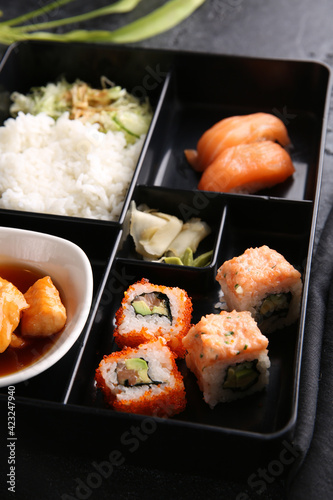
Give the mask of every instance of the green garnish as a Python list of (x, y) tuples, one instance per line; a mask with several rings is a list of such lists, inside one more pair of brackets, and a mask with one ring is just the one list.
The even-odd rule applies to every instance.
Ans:
[(173, 265), (184, 265), (180, 257), (172, 256), (168, 256), (170, 257), (164, 257), (164, 259), (163, 259), (165, 263)]
[(181, 257), (181, 262), (182, 260), (183, 265), (188, 266), (193, 266), (194, 262), (193, 256), (193, 252), (191, 248), (189, 247), (187, 247), (184, 253)]
[(119, 128), (121, 130), (129, 134), (138, 139), (140, 138), (140, 135), (137, 134), (132, 131), (121, 122), (117, 116), (115, 116), (112, 118), (113, 120)]
[(194, 258), (193, 265), (195, 267), (203, 267), (207, 266), (210, 262), (213, 254), (213, 250), (212, 250), (200, 255), (195, 259)]
[(95, 89), (83, 81), (77, 80), (72, 84), (63, 79), (56, 83), (49, 83), (44, 86), (31, 88), (27, 95), (16, 92), (11, 94), (12, 105), (10, 107), (10, 113), (14, 118), (20, 112), (36, 115), (43, 112), (56, 120), (66, 112), (69, 114), (69, 118), (79, 120), (84, 123), (97, 123), (100, 132), (117, 131), (122, 131), (128, 144), (134, 143), (142, 135), (147, 133), (152, 117), (152, 112), (148, 100), (142, 102), (124, 88), (115, 85), (104, 77), (101, 78), (102, 89)]
[[(30, 23), (29, 25), (18, 27), (16, 29), (23, 32), (34, 31), (44, 29), (49, 29), (68, 24), (83, 22), (94, 18), (112, 14), (129, 12), (135, 8), (142, 0), (120, 0), (113, 4), (81, 14), (63, 19), (56, 20), (39, 23)], [(40, 15), (45, 15), (45, 13), (55, 9), (62, 5), (72, 2), (74, 0), (57, 0), (39, 9), (3, 23), (0, 23), (0, 26), (3, 25), (11, 26), (20, 24), (32, 18), (36, 18)]]
[(62, 19), (39, 23), (32, 23), (22, 26), (16, 26), (30, 19), (36, 18), (40, 15), (53, 10), (73, 0), (56, 0), (48, 5), (18, 17), (0, 23), (0, 42), (7, 45), (22, 40), (51, 40), (61, 42), (81, 42), (132, 43), (155, 36), (172, 28), (183, 21), (205, 2), (205, 0), (171, 0), (148, 14), (124, 26), (113, 31), (79, 29), (63, 33), (54, 33), (40, 30), (47, 30), (68, 24), (86, 21), (98, 17), (116, 13), (123, 13), (131, 11), (139, 4), (141, 0), (121, 0), (108, 6), (93, 10), (83, 14)]
[(213, 250), (200, 255), (193, 260), (193, 252), (189, 246), (185, 251), (182, 256), (178, 257), (179, 256), (169, 256), (163, 257), (164, 263), (176, 265), (180, 265), (196, 267), (203, 267), (207, 266), (210, 262), (213, 254)]

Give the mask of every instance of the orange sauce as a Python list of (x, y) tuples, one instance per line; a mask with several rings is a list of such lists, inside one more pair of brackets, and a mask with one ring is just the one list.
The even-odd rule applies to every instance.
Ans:
[[(22, 347), (15, 347), (10, 346), (2, 353), (0, 353), (0, 376), (4, 376), (18, 371), (32, 364), (36, 361), (50, 349), (62, 331), (54, 335), (43, 338), (25, 338)], [(38, 270), (14, 264), (0, 264), (0, 277), (12, 283), (23, 293), (27, 291), (29, 287), (39, 279), (45, 276)], [(13, 332), (20, 338), (20, 326)]]

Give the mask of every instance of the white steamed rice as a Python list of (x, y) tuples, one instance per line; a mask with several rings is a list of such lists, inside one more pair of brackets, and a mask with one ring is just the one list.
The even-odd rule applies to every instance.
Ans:
[(132, 145), (127, 145), (123, 132), (99, 132), (97, 124), (85, 124), (75, 120), (70, 120), (66, 112), (56, 121), (42, 112), (36, 116), (20, 113), (16, 119), (9, 118), (0, 129), (0, 208), (116, 221), (119, 217), (127, 191), (143, 145), (144, 136)]

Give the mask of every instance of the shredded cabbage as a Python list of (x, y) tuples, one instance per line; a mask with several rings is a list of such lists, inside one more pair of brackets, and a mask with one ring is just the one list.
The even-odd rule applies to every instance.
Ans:
[(34, 115), (43, 112), (57, 120), (63, 113), (68, 112), (71, 119), (76, 119), (90, 123), (97, 123), (101, 132), (111, 131), (123, 131), (128, 144), (133, 143), (143, 135), (147, 133), (152, 117), (152, 111), (148, 99), (143, 102), (119, 86), (107, 81), (107, 85), (104, 77), (102, 89), (96, 89), (77, 79), (72, 85), (65, 80), (55, 83), (49, 83), (45, 86), (32, 88), (27, 95), (15, 92), (11, 96), (13, 103), (10, 108), (10, 112), (13, 117), (17, 116), (19, 112), (28, 113)]

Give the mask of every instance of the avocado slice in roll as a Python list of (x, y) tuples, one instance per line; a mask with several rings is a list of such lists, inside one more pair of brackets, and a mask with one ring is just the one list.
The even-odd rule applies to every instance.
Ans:
[(144, 316), (156, 314), (167, 317), (171, 322), (172, 318), (171, 311), (169, 301), (167, 295), (160, 292), (152, 292), (148, 293), (144, 293), (140, 295), (136, 296), (132, 302), (132, 305), (136, 313)]
[(148, 363), (145, 359), (141, 358), (131, 358), (119, 361), (117, 365), (117, 379), (119, 384), (127, 387), (130, 386), (139, 386), (149, 384), (158, 384), (162, 382), (158, 381), (155, 381), (150, 378), (148, 374)]

